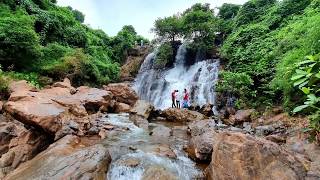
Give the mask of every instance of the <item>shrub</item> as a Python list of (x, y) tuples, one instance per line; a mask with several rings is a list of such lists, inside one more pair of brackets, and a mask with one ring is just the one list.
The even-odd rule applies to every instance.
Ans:
[(219, 80), (216, 89), (216, 91), (222, 93), (231, 95), (237, 97), (239, 102), (240, 101), (245, 102), (250, 99), (254, 97), (255, 97), (255, 92), (250, 90), (250, 86), (254, 85), (253, 84), (253, 80), (250, 77), (250, 76), (245, 73), (235, 73), (227, 71), (223, 71), (219, 73)]
[(168, 63), (170, 63), (171, 60), (172, 62), (173, 54), (173, 49), (170, 43), (165, 43), (161, 45), (160, 46), (158, 49), (158, 53), (157, 51), (154, 67), (157, 68), (165, 68)]
[(40, 55), (40, 50), (39, 37), (35, 32), (33, 28), (34, 22), (33, 18), (24, 14), (24, 12), (19, 10), (13, 14), (8, 15), (0, 17), (0, 62), (6, 70), (9, 66), (13, 67), (17, 70), (25, 69), (29, 69), (30, 65), (31, 65), (37, 61)]
[(299, 88), (306, 96), (306, 100), (303, 105), (297, 107), (292, 111), (295, 113), (305, 110), (309, 110), (312, 115), (310, 118), (310, 127), (309, 131), (315, 131), (311, 134), (315, 134), (317, 138), (320, 133), (320, 54), (312, 56), (307, 56), (307, 59), (301, 62), (296, 65), (295, 73), (291, 79), (294, 82), (294, 86)]

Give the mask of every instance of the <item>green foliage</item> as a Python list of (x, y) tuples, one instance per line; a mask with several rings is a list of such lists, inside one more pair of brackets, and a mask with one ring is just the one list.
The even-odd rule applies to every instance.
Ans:
[(113, 37), (111, 41), (111, 45), (113, 49), (114, 57), (115, 55), (116, 62), (120, 63), (124, 63), (124, 61), (127, 57), (127, 51), (132, 48), (133, 48), (136, 42), (137, 38), (137, 34), (133, 27), (131, 26), (124, 26), (121, 31), (118, 32), (117, 36)]
[(239, 102), (240, 101), (244, 101), (244, 102), (255, 97), (256, 93), (250, 89), (250, 85), (251, 87), (253, 85), (253, 81), (250, 76), (245, 73), (236, 73), (227, 71), (223, 71), (219, 73), (219, 81), (216, 88), (217, 92), (229, 94), (237, 97)]
[(162, 68), (166, 67), (167, 64), (172, 60), (173, 54), (173, 49), (170, 43), (165, 43), (161, 45), (158, 49), (158, 51), (156, 55), (155, 66), (155, 68)]
[(81, 12), (75, 9), (76, 10), (72, 10), (74, 16), (76, 20), (80, 22), (81, 23), (83, 23), (85, 19), (85, 15)]
[(271, 7), (276, 3), (276, 0), (251, 0), (247, 2), (246, 2), (240, 9), (236, 17), (235, 22), (235, 26), (238, 27), (244, 25), (249, 24), (253, 22), (257, 22), (261, 16), (263, 16), (268, 10)]
[(1, 95), (7, 92), (8, 88), (8, 83), (9, 83), (8, 79), (4, 74), (2, 70), (1, 64), (0, 66), (0, 98), (1, 96)]
[(4, 6), (0, 6), (1, 10), (5, 10), (1, 12), (0, 23), (0, 62), (6, 70), (10, 66), (19, 69), (27, 69), (32, 63), (36, 62), (40, 54), (39, 38), (37, 34), (34, 32), (33, 27), (34, 19), (30, 16), (26, 16), (23, 11), (19, 10), (14, 13), (10, 13), (10, 11)]
[(183, 24), (182, 20), (179, 16), (175, 15), (172, 16), (163, 18), (163, 19), (160, 18), (155, 21), (153, 30), (157, 36), (161, 37), (162, 39), (169, 40), (172, 42), (176, 40), (176, 38), (181, 37), (183, 32)]
[(297, 107), (293, 110), (294, 114), (303, 110), (309, 110), (310, 113), (313, 114), (310, 118), (310, 128), (320, 134), (320, 54), (312, 56), (307, 56), (305, 60), (296, 64), (295, 74), (291, 78), (294, 86), (299, 88), (306, 96), (306, 100), (303, 105)]
[(226, 20), (232, 19), (237, 15), (239, 10), (241, 6), (240, 5), (224, 3), (220, 8), (219, 6), (219, 10), (218, 17), (223, 19)]
[(201, 49), (205, 51), (205, 52), (211, 50), (214, 44), (215, 37), (217, 32), (219, 28), (219, 22), (218, 18), (214, 16), (214, 11), (211, 9), (209, 4), (205, 4), (197, 3), (190, 8), (186, 10), (180, 15), (174, 15), (169, 17), (163, 18), (159, 18), (155, 23), (153, 30), (160, 39), (166, 42), (170, 41), (172, 43), (178, 38), (182, 38), (187, 39), (193, 42), (190, 46), (194, 49)]
[[(226, 38), (221, 49), (221, 55), (227, 59), (226, 66), (227, 70), (238, 73), (246, 73), (253, 79), (254, 85), (249, 87), (251, 91), (256, 92), (257, 96), (254, 101), (248, 101), (247, 103), (252, 105), (257, 104), (280, 103), (282, 100), (286, 108), (292, 108), (300, 99), (296, 94), (296, 90), (292, 88), (292, 84), (290, 78), (294, 72), (294, 68), (293, 64), (300, 62), (303, 57), (309, 54), (314, 54), (320, 51), (319, 46), (320, 38), (319, 19), (320, 11), (313, 5), (316, 1), (311, 2), (306, 0), (295, 1), (297, 0), (291, 0), (279, 2), (273, 1), (256, 1), (252, 0), (244, 4), (240, 9), (238, 14), (231, 22), (235, 23), (235, 27), (230, 23), (229, 30), (232, 29), (231, 33)], [(227, 30), (229, 29), (222, 26), (222, 30)]]

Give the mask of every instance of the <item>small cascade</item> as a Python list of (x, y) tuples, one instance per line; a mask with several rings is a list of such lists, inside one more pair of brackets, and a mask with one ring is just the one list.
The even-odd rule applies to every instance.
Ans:
[(142, 65), (138, 75), (135, 81), (134, 87), (141, 99), (151, 102), (156, 108), (163, 109), (171, 107), (171, 92), (174, 90), (179, 90), (181, 96), (185, 88), (190, 92), (190, 104), (201, 105), (208, 103), (215, 104), (215, 85), (218, 79), (219, 61), (218, 59), (210, 59), (199, 61), (197, 56), (196, 63), (190, 66), (186, 66), (186, 55), (187, 53), (186, 44), (182, 44), (179, 48), (175, 59), (174, 68), (163, 70), (157, 70), (153, 68), (153, 63), (156, 57), (156, 52), (149, 54)]
[[(143, 174), (151, 167), (158, 167), (163, 168), (167, 172), (182, 180), (190, 180), (199, 177), (203, 177), (203, 172), (186, 154), (183, 150), (183, 146), (189, 142), (182, 138), (173, 136), (167, 139), (161, 141), (157, 138), (150, 137), (150, 131), (135, 126), (129, 119), (128, 114), (108, 114), (108, 117), (101, 119), (104, 121), (118, 127), (128, 128), (128, 130), (112, 136), (102, 141), (102, 143), (109, 151), (112, 158), (112, 161), (107, 174), (108, 180), (138, 180), (143, 179)], [(176, 154), (176, 158), (170, 158), (164, 155), (158, 154), (157, 149), (165, 144)], [(136, 161), (136, 165), (132, 166), (125, 163), (131, 160)], [(153, 124), (153, 126), (160, 126), (157, 124)]]

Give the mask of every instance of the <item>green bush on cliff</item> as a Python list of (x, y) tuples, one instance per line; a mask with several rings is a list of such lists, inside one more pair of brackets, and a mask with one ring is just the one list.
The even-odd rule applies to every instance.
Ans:
[(172, 60), (173, 54), (173, 48), (171, 44), (169, 43), (163, 43), (165, 44), (161, 44), (161, 45), (158, 49), (158, 51), (156, 55), (155, 65), (155, 69), (156, 68), (162, 69), (160, 68), (165, 68), (168, 63)]
[(245, 73), (236, 73), (227, 71), (223, 71), (219, 73), (219, 79), (218, 83), (216, 87), (216, 91), (224, 94), (225, 95), (233, 96), (238, 98), (238, 102), (244, 102), (256, 97), (256, 92), (252, 91), (249, 87), (253, 85), (253, 81), (250, 76)]

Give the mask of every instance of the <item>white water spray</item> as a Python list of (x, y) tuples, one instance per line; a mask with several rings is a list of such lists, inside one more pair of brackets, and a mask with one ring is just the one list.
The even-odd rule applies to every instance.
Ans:
[(215, 87), (218, 77), (219, 60), (215, 59), (211, 59), (200, 61), (196, 61), (196, 63), (190, 66), (185, 65), (187, 51), (185, 43), (179, 47), (175, 60), (175, 63), (173, 68), (165, 70), (159, 70), (153, 69), (153, 64), (156, 56), (156, 52), (149, 54), (146, 58), (140, 69), (139, 73), (135, 81), (134, 87), (141, 99), (151, 102), (156, 108), (163, 109), (171, 107), (171, 92), (174, 90), (179, 90), (180, 96), (185, 88), (189, 91), (191, 103), (197, 105), (203, 105), (207, 103), (215, 104)]

